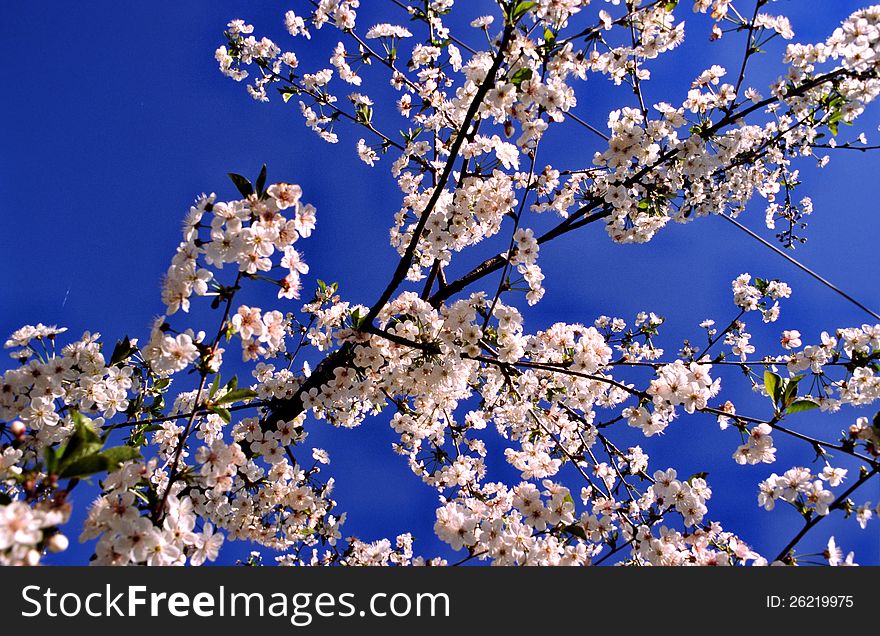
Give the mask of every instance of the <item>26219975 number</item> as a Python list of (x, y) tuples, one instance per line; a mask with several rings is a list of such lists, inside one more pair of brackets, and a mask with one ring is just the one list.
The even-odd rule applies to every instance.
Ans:
[(766, 596), (766, 607), (771, 608), (854, 608), (854, 597), (851, 595), (790, 595), (786, 596), (772, 595)]

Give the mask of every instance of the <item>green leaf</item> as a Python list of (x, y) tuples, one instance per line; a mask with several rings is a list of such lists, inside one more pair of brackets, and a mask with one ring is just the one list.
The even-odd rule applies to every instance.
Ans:
[(226, 409), (219, 406), (212, 406), (208, 410), (220, 416), (223, 421), (227, 424), (231, 422), (231, 413)]
[(525, 67), (518, 70), (510, 79), (511, 83), (518, 87), (525, 81), (530, 80), (533, 74), (532, 69)]
[(706, 471), (702, 471), (695, 473), (689, 477), (685, 482), (692, 485), (694, 479), (706, 479), (709, 473)]
[(672, 12), (677, 6), (678, 2), (678, 0), (671, 0), (666, 2), (664, 6), (664, 10), (668, 13)]
[(84, 416), (78, 410), (71, 410), (71, 417), (74, 423), (74, 438), (80, 439), (87, 443), (94, 442), (99, 443), (101, 440), (96, 428), (92, 421)]
[(228, 175), (242, 196), (246, 198), (254, 194), (254, 190), (253, 186), (249, 180), (241, 175), (234, 173), (228, 173)]
[(250, 389), (245, 388), (241, 388), (230, 391), (213, 402), (215, 406), (223, 404), (227, 404), (239, 401), (252, 399), (257, 396), (256, 392)]
[(156, 416), (159, 416), (165, 407), (165, 403), (163, 395), (159, 395), (154, 398), (152, 402), (149, 406), (147, 410)]
[(368, 126), (371, 122), (373, 110), (367, 105), (363, 104), (358, 106), (356, 110), (356, 114), (357, 122)]
[(44, 450), (45, 471), (50, 474), (57, 472), (58, 457), (56, 449), (51, 446), (46, 446)]
[(797, 389), (799, 381), (801, 380), (803, 376), (796, 376), (784, 382), (784, 388), (782, 400), (782, 406), (785, 407), (793, 402), (797, 395)]
[(105, 469), (103, 463), (95, 463), (104, 461), (99, 458), (99, 452), (94, 452), (89, 454), (80, 456), (59, 463), (57, 475), (63, 478), (78, 477), (99, 472)]
[(237, 382), (237, 376), (234, 375), (226, 384), (224, 388), (225, 388), (227, 392), (235, 390), (238, 386)]
[(141, 454), (139, 449), (128, 446), (119, 446), (109, 448), (101, 452), (100, 455), (105, 458), (111, 468), (115, 468), (119, 465), (127, 461), (141, 458)]
[(581, 525), (576, 523), (564, 527), (564, 530), (570, 534), (576, 536), (581, 539), (586, 541), (588, 538), (584, 529)]
[(266, 164), (263, 164), (255, 185), (257, 195), (261, 197), (263, 196), (267, 175), (267, 168)]
[(512, 14), (512, 20), (515, 22), (519, 20), (527, 11), (535, 6), (538, 3), (534, 1), (524, 1), (518, 3), (514, 8)]
[(418, 128), (408, 130), (407, 132), (402, 131), (398, 131), (407, 143), (413, 142), (421, 133), (424, 130), (420, 127), (416, 127)]
[(775, 404), (779, 402), (781, 387), (781, 377), (778, 375), (768, 370), (764, 372), (764, 384), (767, 392)]
[(72, 411), (71, 416), (74, 423), (74, 430), (66, 445), (57, 450), (57, 468), (63, 470), (67, 466), (79, 459), (93, 454), (101, 450), (104, 444), (97, 432), (93, 427), (91, 421), (83, 416), (77, 411)]
[(151, 505), (150, 497), (149, 499), (145, 494), (138, 490), (134, 489), (128, 491), (133, 494), (140, 500), (146, 504)]
[(117, 342), (111, 355), (111, 358), (108, 366), (112, 367), (124, 361), (130, 357), (135, 349), (131, 346), (129, 337), (126, 335), (125, 337)]
[(71, 463), (61, 470), (59, 476), (63, 478), (85, 477), (93, 474), (115, 470), (124, 462), (142, 457), (139, 450), (129, 446), (112, 447), (105, 451), (82, 457)]
[(817, 408), (820, 406), (817, 402), (807, 399), (801, 399), (794, 402), (787, 406), (786, 413), (788, 414), (792, 414), (800, 412), (807, 411)]
[(217, 392), (220, 386), (221, 378), (220, 374), (217, 372), (210, 388), (209, 394), (209, 398), (213, 397)]
[(361, 316), (360, 309), (356, 309), (351, 315), (352, 325), (355, 330), (360, 329), (363, 325), (366, 318), (366, 314), (362, 315)]

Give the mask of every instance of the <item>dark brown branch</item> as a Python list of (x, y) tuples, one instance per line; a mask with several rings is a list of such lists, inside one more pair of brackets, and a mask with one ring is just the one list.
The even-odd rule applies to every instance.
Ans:
[(469, 141), (475, 130), (468, 135), (467, 130), (478, 111), (487, 93), (494, 84), (495, 78), (503, 62), (506, 49), (514, 32), (514, 25), (508, 24), (505, 28), (493, 63), (474, 96), (460, 128), (452, 143), (446, 163), (429, 200), (421, 214), (409, 243), (387, 287), (365, 317), (365, 324), (371, 324), (381, 310), (387, 303), (393, 294), (406, 277), (427, 222), (443, 191), (454, 168), (456, 158), (465, 140)]
[[(780, 561), (791, 559), (791, 551), (809, 531), (829, 515), (814, 515), (809, 519), (805, 525), (789, 542), (780, 552), (777, 556), (775, 560)], [(831, 511), (841, 507), (851, 494), (869, 480), (880, 471), (880, 466), (875, 466), (872, 470), (865, 473), (829, 506), (829, 514)]]

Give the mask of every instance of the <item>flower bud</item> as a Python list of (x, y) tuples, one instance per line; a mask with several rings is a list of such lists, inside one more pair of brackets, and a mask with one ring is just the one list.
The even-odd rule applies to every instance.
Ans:
[(67, 537), (59, 532), (50, 537), (47, 543), (48, 552), (57, 553), (65, 551), (69, 545), (69, 541)]
[(40, 561), (41, 556), (39, 551), (35, 549), (30, 549), (27, 554), (25, 561), (27, 565), (32, 567), (38, 565)]
[(23, 437), (26, 431), (26, 427), (24, 423), (17, 420), (12, 422), (10, 426), (10, 432), (17, 438)]

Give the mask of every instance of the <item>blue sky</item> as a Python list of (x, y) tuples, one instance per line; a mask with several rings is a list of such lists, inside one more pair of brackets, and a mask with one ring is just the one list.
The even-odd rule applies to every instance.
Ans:
[[(259, 104), (217, 71), (213, 55), (227, 20), (240, 16), (298, 55), (305, 69), (324, 67), (339, 32), (322, 31), (309, 47), (284, 36), (282, 18), (288, 4), (222, 1), (123, 3), (106, 0), (84, 3), (16, 3), (8, 9), (2, 76), (5, 97), (0, 106), (5, 151), (0, 156), (0, 192), (6, 229), (0, 235), (7, 275), (0, 291), (0, 334), (37, 321), (68, 326), (73, 334), (99, 330), (108, 342), (124, 335), (146, 338), (152, 316), (162, 313), (158, 283), (179, 240), (180, 222), (193, 197), (205, 190), (230, 198), (236, 193), (224, 174), (231, 171), (254, 176), (265, 161), (270, 179), (297, 182), (318, 210), (318, 230), (302, 247), (314, 277), (339, 282), (344, 298), (371, 305), (387, 281), (397, 259), (386, 238), (400, 197), (385, 160), (371, 171), (353, 153), (359, 130), (339, 125), (340, 144), (330, 147), (304, 128), (295, 101)], [(601, 313), (630, 318), (645, 309), (667, 317), (662, 341), (672, 353), (684, 338), (701, 339), (697, 323), (708, 316), (726, 324), (734, 315), (729, 282), (741, 272), (788, 281), (794, 289), (794, 299), (783, 304), (782, 319), (770, 328), (752, 325), (757, 342), (770, 342), (782, 329), (797, 328), (811, 341), (823, 330), (862, 324), (870, 318), (719, 218), (667, 228), (647, 246), (613, 246), (601, 228), (591, 226), (542, 248), (541, 259), (548, 290), (543, 302), (527, 312), (529, 329), (537, 330), (559, 320), (590, 323)], [(330, 450), (341, 509), (350, 512), (347, 531), (368, 540), (413, 530), (418, 554), (445, 553), (431, 531), (436, 494), (421, 484), (389, 449), (393, 434), (380, 418), (352, 431), (333, 431), (321, 423), (311, 427), (313, 442)], [(870, 154), (840, 152), (822, 172), (803, 164), (803, 191), (815, 201), (806, 245), (794, 255), (875, 309), (880, 308), (876, 258), (877, 217), (875, 180), (880, 163)], [(756, 483), (771, 473), (811, 459), (809, 451), (781, 442), (781, 464), (742, 468), (729, 459), (739, 439), (734, 432), (719, 433), (711, 418), (679, 419), (662, 439), (643, 440), (629, 430), (618, 431), (617, 445), (640, 443), (652, 456), (654, 467), (673, 465), (684, 475), (708, 468), (714, 493), (709, 514), (762, 549), (775, 554), (799, 522), (793, 510), (764, 513), (755, 504)], [(713, 62), (737, 69), (743, 40), (707, 43), (707, 22), (685, 10), (680, 14), (693, 29), (686, 45), (650, 66), (655, 78), (645, 86), (648, 101), (681, 101), (691, 79)], [(768, 9), (791, 16), (797, 41), (820, 41), (861, 2), (814, 3), (782, 0)], [(879, 521), (860, 532), (854, 523), (828, 519), (803, 544), (817, 550), (831, 532), (864, 563), (880, 563)], [(566, 126), (546, 138), (540, 159), (565, 167), (589, 165), (597, 140), (577, 126)], [(609, 109), (632, 104), (632, 93), (593, 76), (579, 90), (578, 115), (601, 128)], [(803, 430), (832, 438), (862, 413), (848, 411), (828, 418), (802, 414)], [(756, 65), (753, 85), (762, 89), (782, 71), (780, 45), (772, 45)], [(360, 25), (405, 20), (390, 2), (376, 1), (360, 12)], [(757, 416), (763, 406), (733, 374), (725, 384)], [(844, 136), (863, 130), (876, 142), (880, 108), (873, 108)], [(365, 87), (381, 106), (387, 83), (380, 69), (372, 68)], [(763, 234), (763, 201), (757, 201), (740, 220)], [(91, 546), (75, 544), (54, 562), (79, 562), (91, 554)], [(460, 2), (469, 19), (490, 2)], [(877, 480), (857, 498), (880, 502)], [(231, 562), (251, 547), (233, 546), (222, 558)], [(255, 292), (252, 301), (269, 305), (272, 296)], [(399, 122), (393, 113), (378, 113), (379, 122)], [(527, 221), (539, 230), (553, 219)], [(90, 492), (77, 493), (81, 511)], [(479, 32), (472, 31), (469, 40), (479, 45)]]

